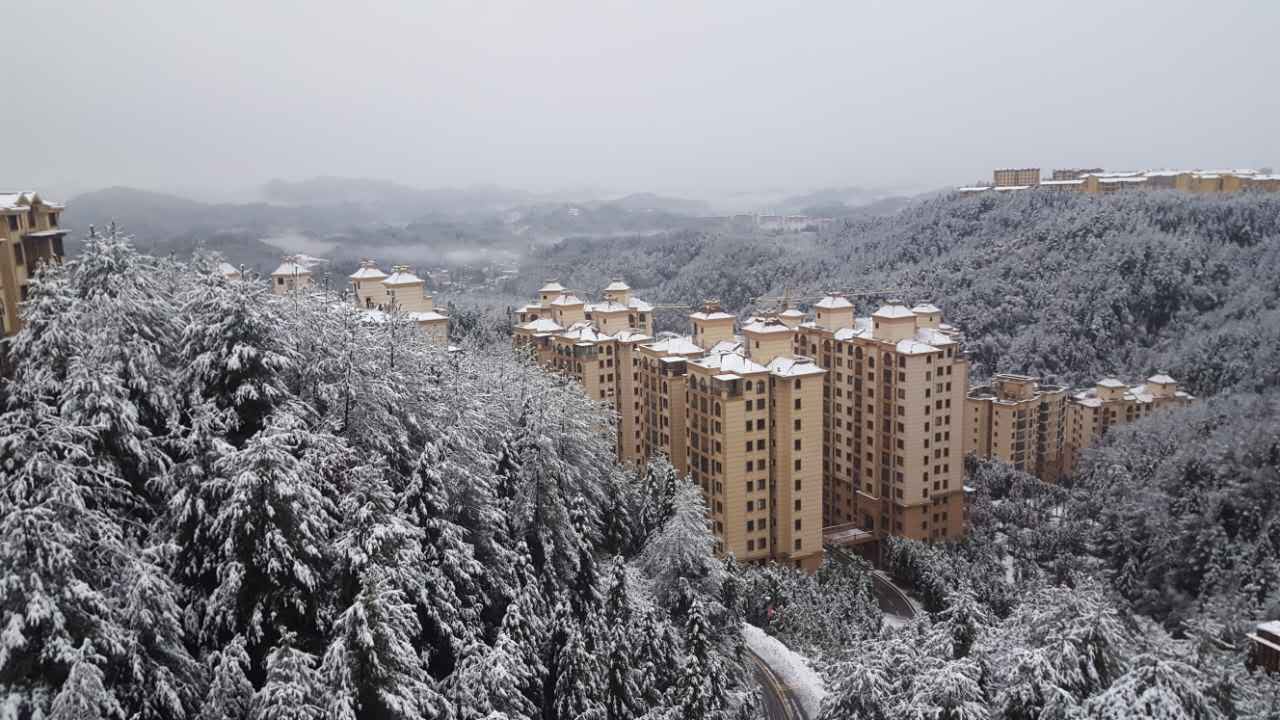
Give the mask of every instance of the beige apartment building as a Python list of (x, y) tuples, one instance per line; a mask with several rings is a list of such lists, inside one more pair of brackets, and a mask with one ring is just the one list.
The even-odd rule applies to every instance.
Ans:
[(959, 188), (959, 192), (1012, 191), (1036, 189), (1097, 194), (1137, 190), (1176, 190), (1193, 193), (1228, 193), (1245, 191), (1268, 192), (1280, 192), (1280, 175), (1249, 169), (1205, 170), (1154, 170), (1110, 172), (1094, 168), (1055, 170), (1049, 180), (1039, 180), (1039, 169), (1002, 169), (993, 171), (994, 185), (978, 185)]
[(448, 344), (449, 318), (435, 307), (433, 296), (426, 291), (424, 280), (411, 271), (407, 265), (393, 266), (391, 275), (382, 272), (372, 260), (364, 259), (357, 270), (349, 276), (352, 286), (352, 299), (355, 307), (365, 311), (372, 321), (384, 320), (387, 312), (400, 312), (421, 329), (432, 344), (443, 346)]
[(11, 336), (21, 329), (20, 304), (27, 299), (29, 281), (41, 263), (61, 262), (64, 255), (63, 240), (67, 230), (59, 226), (59, 218), (64, 206), (43, 199), (35, 192), (0, 192), (0, 246), (0, 301), (0, 315), (3, 319), (4, 336)]
[(997, 169), (993, 171), (993, 186), (998, 187), (1023, 187), (1040, 185), (1041, 179), (1041, 168), (1019, 168), (1017, 169)]
[(996, 457), (1020, 470), (1030, 473), (1047, 482), (1056, 482), (1064, 472), (1066, 459), (1064, 446), (1068, 435), (1069, 420), (1066, 388), (1039, 384), (1035, 378), (1011, 374), (996, 374), (989, 385), (975, 386), (968, 391), (965, 403), (964, 451), (984, 458)]
[(815, 320), (799, 325), (795, 350), (811, 357), (828, 372), (823, 401), (823, 451), (824, 520), (828, 526), (855, 525), (877, 537), (892, 535), (935, 541), (962, 537), (967, 524), (967, 507), (963, 482), (962, 423), (968, 368), (956, 329), (943, 323), (940, 308), (925, 303), (911, 308), (895, 303), (886, 304), (869, 317), (855, 318), (852, 303), (835, 293), (815, 304)]
[(1155, 375), (1142, 384), (1131, 386), (1112, 378), (1101, 379), (1094, 387), (1071, 394), (1064, 387), (1040, 384), (1034, 377), (997, 373), (989, 385), (976, 386), (969, 391), (966, 400), (965, 452), (984, 458), (994, 457), (1047, 482), (1056, 482), (1075, 467), (1082, 450), (1096, 444), (1111, 426), (1137, 420), (1160, 408), (1191, 403), (1194, 397), (1178, 389), (1176, 381), (1164, 373)]
[(1195, 401), (1194, 396), (1178, 389), (1178, 383), (1166, 374), (1161, 373), (1152, 376), (1143, 383), (1131, 386), (1113, 378), (1100, 379), (1094, 387), (1072, 394), (1069, 399), (1069, 426), (1065, 444), (1066, 468), (1073, 468), (1078, 461), (1081, 451), (1097, 443), (1111, 427), (1141, 419), (1162, 408), (1189, 404)]
[(694, 331), (688, 336), (652, 337), (652, 306), (634, 298), (626, 284), (616, 280), (606, 288), (601, 303), (587, 303), (559, 283), (549, 282), (539, 290), (538, 300), (517, 310), (513, 338), (541, 364), (576, 379), (590, 397), (609, 403), (617, 413), (619, 458), (636, 463), (661, 454), (702, 488), (719, 553), (732, 553), (743, 560), (775, 560), (814, 570), (822, 559), (821, 408), (824, 371), (810, 359), (793, 354), (795, 327), (775, 318), (751, 318), (737, 331), (737, 318), (710, 302), (689, 317)]

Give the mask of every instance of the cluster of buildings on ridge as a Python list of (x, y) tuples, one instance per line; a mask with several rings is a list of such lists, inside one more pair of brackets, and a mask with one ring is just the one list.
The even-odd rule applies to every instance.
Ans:
[(891, 301), (867, 317), (855, 317), (853, 304), (842, 293), (831, 293), (814, 304), (812, 319), (796, 308), (740, 320), (711, 300), (690, 315), (691, 335), (654, 334), (653, 306), (636, 298), (624, 281), (610, 283), (599, 303), (589, 303), (552, 280), (538, 291), (538, 300), (518, 309), (512, 340), (544, 366), (575, 378), (590, 397), (609, 403), (617, 413), (618, 455), (623, 462), (641, 462), (661, 453), (703, 489), (718, 550), (748, 561), (774, 560), (812, 569), (821, 563), (824, 543), (866, 546), (889, 534), (934, 542), (962, 537), (968, 524), (963, 462), (966, 453), (998, 458), (1051, 482), (1070, 470), (1081, 449), (1092, 445), (1112, 425), (1133, 421), (1162, 406), (1193, 401), (1165, 374), (1131, 387), (1111, 378), (1077, 394), (1016, 375), (996, 375), (990, 384), (971, 388), (961, 331), (943, 322), (941, 309), (927, 303), (909, 307)]
[[(434, 306), (433, 296), (426, 291), (424, 280), (412, 272), (407, 265), (393, 265), (391, 275), (381, 271), (372, 260), (364, 259), (357, 270), (349, 276), (354, 306), (364, 311), (367, 319), (372, 322), (384, 322), (390, 312), (399, 312), (422, 329), (430, 343), (443, 346), (448, 342), (449, 317)], [(285, 295), (294, 292), (306, 292), (315, 288), (314, 275), (310, 265), (300, 256), (286, 256), (270, 276), (272, 294)], [(225, 262), (220, 265), (220, 271), (227, 279), (238, 280), (242, 277), (241, 271)]]
[(63, 243), (67, 230), (59, 226), (59, 218), (63, 210), (63, 205), (45, 200), (37, 192), (23, 191), (19, 192), (0, 192), (0, 259), (0, 316), (3, 320), (3, 335), (10, 336), (17, 333), (21, 326), (19, 307), (27, 298), (30, 279), (41, 262), (60, 262), (64, 255)]
[(958, 188), (959, 192), (966, 193), (993, 191), (1003, 192), (1036, 189), (1093, 193), (1105, 193), (1126, 190), (1177, 190), (1196, 193), (1227, 193), (1245, 191), (1280, 192), (1280, 174), (1274, 174), (1270, 169), (1178, 170), (1153, 170), (1110, 172), (1100, 168), (1054, 170), (1050, 179), (1042, 179), (1041, 168), (1010, 168), (994, 170), (991, 184), (979, 184)]

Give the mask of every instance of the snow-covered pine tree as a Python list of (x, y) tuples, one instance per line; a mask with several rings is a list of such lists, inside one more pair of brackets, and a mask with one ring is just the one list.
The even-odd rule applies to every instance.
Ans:
[[(92, 644), (86, 640), (77, 652), (69, 675), (54, 699), (48, 716), (49, 720), (109, 720), (115, 718), (124, 718), (124, 712), (117, 700), (104, 684), (104, 674), (97, 664), (104, 660), (94, 654)], [(6, 703), (7, 709), (11, 711), (20, 709)]]
[(729, 706), (727, 694), (728, 681), (721, 663), (713, 651), (709, 628), (701, 600), (695, 597), (689, 609), (685, 631), (685, 658), (673, 691), (675, 700), (681, 708), (682, 716), (691, 720), (710, 720), (722, 717)]
[(328, 690), (328, 716), (337, 720), (353, 720), (359, 717), (382, 717), (409, 720), (447, 717), (448, 709), (445, 699), (437, 692), (412, 642), (419, 632), (419, 625), (412, 606), (392, 584), (382, 568), (371, 567), (361, 579), (362, 588), (351, 605), (345, 609), (334, 624), (332, 639), (325, 654), (321, 669)]
[(204, 673), (199, 663), (189, 654), (178, 590), (172, 581), (156, 565), (158, 551), (149, 552), (133, 549), (134, 558), (121, 581), (125, 598), (118, 612), (124, 634), (124, 661), (111, 668), (122, 705), (131, 709), (132, 715), (140, 720), (183, 720), (194, 715), (202, 700)]
[(563, 720), (605, 720), (605, 706), (601, 701), (606, 695), (601, 668), (595, 655), (588, 649), (586, 640), (577, 627), (570, 625), (565, 629), (565, 641), (556, 656), (556, 681), (554, 697), (554, 716)]
[(246, 677), (250, 669), (250, 660), (242, 637), (236, 636), (220, 650), (212, 652), (208, 658), (212, 666), (212, 679), (196, 720), (248, 720), (255, 689)]
[(286, 635), (279, 644), (268, 653), (266, 679), (261, 689), (253, 696), (250, 716), (251, 720), (322, 720), (325, 716), (324, 702), (321, 679), (316, 667), (316, 660), (314, 656), (295, 647), (292, 635)]
[(714, 598), (719, 594), (720, 566), (712, 554), (714, 539), (707, 524), (704, 501), (700, 489), (690, 482), (684, 482), (679, 486), (671, 516), (658, 532), (651, 537), (641, 558), (642, 566), (654, 582), (653, 591), (659, 603), (665, 607), (673, 607), (682, 583), (688, 583), (697, 593)]

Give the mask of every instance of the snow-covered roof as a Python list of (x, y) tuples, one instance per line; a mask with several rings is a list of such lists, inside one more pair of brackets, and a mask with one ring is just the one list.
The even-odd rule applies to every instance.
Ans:
[(1134, 177), (1127, 176), (1123, 177), (1100, 177), (1098, 182), (1106, 184), (1133, 183), (1144, 183), (1148, 181), (1148, 178), (1144, 176)]
[(1124, 383), (1114, 378), (1105, 378), (1097, 382), (1098, 386), (1109, 388), (1123, 388), (1127, 386)]
[(1027, 185), (1018, 185), (1016, 186), (997, 186), (993, 188), (996, 192), (1001, 192), (1022, 191), (1028, 189), (1033, 186)]
[(421, 322), (447, 321), (448, 317), (434, 311), (423, 311), (421, 312), (412, 312), (407, 314), (409, 318), (414, 321)]
[(853, 307), (852, 303), (846, 298), (842, 296), (838, 296), (828, 295), (817, 302), (814, 307), (821, 309), (844, 309)]
[(935, 328), (918, 328), (915, 334), (915, 340), (919, 342), (934, 346), (942, 346), (956, 344), (956, 340), (949, 335)]
[(1148, 378), (1147, 382), (1154, 384), (1175, 384), (1176, 382), (1173, 378), (1166, 374), (1157, 374)]
[(225, 275), (236, 275), (240, 274), (240, 270), (226, 262), (221, 262), (219, 265), (219, 272)]
[(918, 314), (936, 314), (941, 312), (941, 309), (932, 304), (928, 303), (922, 303), (911, 308), (911, 312)]
[(991, 186), (965, 186), (957, 188), (957, 192), (970, 193), (982, 192), (990, 190)]
[(539, 303), (529, 303), (519, 308), (516, 312), (530, 312), (536, 310), (543, 310), (546, 308)]
[(804, 317), (804, 313), (795, 308), (791, 308), (786, 310), (779, 314), (780, 317), (786, 317), (790, 318), (799, 317)]
[(626, 305), (607, 300), (599, 303), (588, 303), (585, 308), (587, 312), (600, 313), (628, 312), (631, 309)]
[(582, 305), (585, 303), (576, 296), (572, 294), (561, 294), (551, 301), (551, 305), (556, 306), (563, 306)]
[(653, 306), (646, 302), (635, 298), (631, 298), (628, 304), (630, 308), (639, 312), (649, 312), (653, 310)]
[(589, 343), (605, 341), (614, 339), (611, 335), (599, 331), (592, 323), (584, 321), (580, 321), (574, 323), (563, 333), (561, 337), (575, 341)]
[(914, 339), (905, 339), (898, 342), (896, 346), (896, 351), (901, 354), (911, 355), (924, 354), (936, 352), (941, 352), (941, 350), (933, 346)]
[(310, 275), (311, 271), (306, 267), (296, 262), (290, 261), (284, 261), (277, 269), (270, 274), (274, 277), (280, 276)]
[(672, 355), (687, 355), (703, 353), (703, 349), (686, 336), (675, 336), (661, 339), (645, 346), (656, 352)]
[(624, 281), (613, 281), (603, 289), (607, 292), (622, 292), (632, 289)]
[(846, 341), (857, 337), (867, 336), (869, 332), (868, 328), (856, 326), (852, 328), (843, 328), (836, 330), (833, 334), (834, 339), (841, 341)]
[(614, 334), (614, 338), (621, 342), (641, 342), (653, 340), (652, 336), (650, 336), (641, 332), (629, 329), (624, 329)]
[(734, 319), (734, 315), (717, 310), (710, 312), (699, 311), (691, 314), (690, 319), (702, 321)]
[(354, 280), (369, 279), (382, 279), (388, 276), (375, 266), (363, 266), (349, 276), (349, 278)]
[(562, 331), (564, 328), (553, 320), (549, 318), (540, 318), (518, 326), (520, 329), (536, 333), (552, 333)]
[(880, 319), (891, 319), (914, 318), (914, 314), (911, 310), (904, 306), (899, 304), (892, 304), (883, 306), (873, 313), (872, 317)]
[(1057, 186), (1080, 185), (1084, 183), (1084, 179), (1064, 179), (1060, 180), (1042, 180), (1040, 184), (1043, 186)]
[(566, 289), (556, 281), (550, 281), (537, 291), (541, 293), (558, 292), (562, 292)]
[(754, 319), (742, 328), (743, 333), (769, 334), (780, 333), (788, 333), (793, 332), (793, 328), (776, 321), (753, 318)]
[(779, 356), (770, 361), (767, 367), (771, 373), (783, 377), (798, 377), (810, 375), (820, 375), (826, 372), (809, 358), (785, 357)]
[(0, 210), (11, 210), (24, 209), (30, 205), (38, 196), (34, 191), (17, 191), (0, 193)]
[(747, 358), (738, 352), (713, 352), (701, 358), (691, 361), (691, 364), (707, 369), (726, 373), (741, 374), (766, 372), (767, 368)]
[(397, 270), (383, 280), (383, 285), (392, 286), (422, 284), (423, 280), (415, 274), (406, 270)]

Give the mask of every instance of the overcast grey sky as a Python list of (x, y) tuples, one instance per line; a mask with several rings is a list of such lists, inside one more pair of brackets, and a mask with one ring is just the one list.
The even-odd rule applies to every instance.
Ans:
[(322, 174), (388, 178), (425, 187), (491, 183), (545, 190), (576, 186), (692, 193), (864, 184), (922, 187), (962, 183), (986, 176), (992, 166), (1280, 166), (1280, 2), (1269, 0), (870, 2), (719, 2), (404, 1), (361, 2), (14, 0), (2, 12), (8, 97), (0, 106), (0, 186), (80, 190), (115, 184), (174, 190), (253, 187), (273, 177), (296, 179)]

